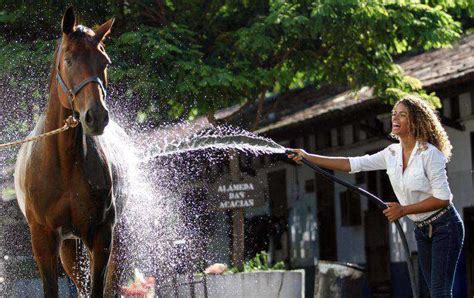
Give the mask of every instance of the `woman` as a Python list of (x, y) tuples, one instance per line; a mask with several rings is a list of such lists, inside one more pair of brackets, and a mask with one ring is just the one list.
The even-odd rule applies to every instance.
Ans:
[(464, 237), (464, 228), (461, 218), (452, 204), (452, 196), (447, 179), (445, 167), (451, 156), (452, 147), (446, 133), (434, 111), (426, 102), (415, 96), (409, 95), (398, 101), (394, 106), (392, 113), (392, 136), (399, 140), (399, 143), (390, 145), (383, 150), (375, 154), (358, 157), (330, 157), (306, 153), (303, 149), (289, 149), (294, 152), (288, 156), (298, 163), (304, 158), (317, 165), (325, 168), (353, 173), (365, 171), (386, 169), (395, 193), (400, 203), (392, 202), (387, 202), (388, 206), (383, 212), (390, 221), (394, 221), (404, 216), (408, 216), (415, 224), (415, 237), (417, 241), (420, 265), (426, 282), (430, 291), (431, 297), (452, 297), (452, 289), (455, 270), (462, 246)]

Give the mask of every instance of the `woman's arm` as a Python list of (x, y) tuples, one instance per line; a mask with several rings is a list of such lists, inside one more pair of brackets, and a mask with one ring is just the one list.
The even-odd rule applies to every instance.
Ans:
[(296, 154), (288, 153), (288, 157), (292, 159), (296, 162), (300, 164), (302, 157), (314, 164), (327, 169), (348, 172), (352, 171), (351, 170), (349, 159), (345, 157), (331, 157), (313, 154), (308, 153), (302, 149), (288, 149)]
[(406, 215), (413, 214), (428, 212), (437, 210), (445, 207), (449, 205), (450, 200), (443, 200), (436, 198), (432, 196), (428, 198), (417, 203), (412, 204), (403, 206), (396, 202), (387, 202), (388, 207), (383, 212), (390, 221), (394, 221)]

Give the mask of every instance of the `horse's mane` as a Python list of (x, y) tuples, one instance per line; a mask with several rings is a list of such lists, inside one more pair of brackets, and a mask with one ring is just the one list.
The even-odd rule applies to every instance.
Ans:
[(50, 95), (50, 92), (53, 80), (55, 79), (56, 65), (56, 64), (61, 38), (60, 38), (56, 40), (56, 44), (53, 57), (51, 64), (50, 75), (49, 74), (48, 85), (48, 95)]

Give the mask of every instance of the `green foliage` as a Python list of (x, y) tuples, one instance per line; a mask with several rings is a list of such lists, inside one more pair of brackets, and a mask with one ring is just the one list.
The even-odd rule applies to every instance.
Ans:
[(0, 95), (0, 101), (4, 108), (7, 107), (16, 111), (8, 116), (10, 117), (0, 117), (0, 126), (2, 129), (0, 136), (0, 143), (8, 142), (24, 138), (31, 129), (27, 123), (31, 119), (38, 115), (45, 102), (44, 95), (46, 88), (46, 80), (51, 66), (52, 54), (54, 47), (54, 42), (38, 40), (30, 43), (24, 43), (8, 41), (2, 36), (0, 36), (0, 84), (2, 92)]
[(3, 188), (1, 194), (3, 199), (7, 200), (11, 200), (15, 198), (16, 198), (16, 193), (14, 189), (12, 188)]
[[(285, 270), (285, 265), (283, 261), (278, 262), (272, 266), (269, 266), (269, 256), (267, 252), (263, 251), (260, 251), (262, 252), (256, 254), (253, 258), (245, 262), (243, 272), (256, 272), (260, 271), (281, 270)], [(229, 271), (233, 273), (237, 273), (240, 272), (237, 267), (232, 267)]]
[[(184, 118), (189, 119), (236, 104), (255, 101), (261, 94), (281, 93), (308, 85), (320, 86), (328, 84), (341, 85), (357, 90), (363, 86), (371, 86), (383, 100), (393, 102), (407, 92), (419, 93), (433, 103), (439, 105), (438, 97), (422, 90), (420, 81), (404, 76), (402, 69), (394, 63), (394, 57), (410, 52), (448, 46), (472, 26), (474, 4), (470, 0), (402, 1), (314, 0), (270, 1), (261, 0), (243, 1), (192, 0), (184, 1), (145, 1), (73, 1), (82, 22), (92, 27), (115, 15), (117, 19), (111, 37), (105, 44), (114, 64), (110, 70), (111, 82), (124, 90), (121, 100), (137, 105), (137, 120), (158, 122), (171, 119)], [(62, 13), (67, 5), (66, 1), (55, 1), (56, 5), (27, 4), (0, 0), (0, 27), (2, 31), (0, 38), (0, 76), (14, 72), (26, 65), (30, 67), (49, 67), (52, 54), (52, 41), (59, 36), (59, 26)], [(9, 43), (15, 39), (14, 47)]]

